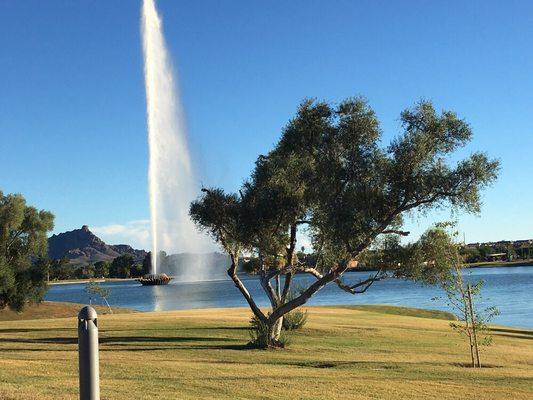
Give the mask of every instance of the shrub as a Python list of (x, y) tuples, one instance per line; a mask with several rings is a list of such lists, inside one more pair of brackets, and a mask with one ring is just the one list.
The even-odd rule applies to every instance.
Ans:
[[(297, 330), (302, 328), (306, 324), (308, 316), (307, 311), (301, 311), (300, 309), (296, 309), (284, 315), (283, 322), (283, 330)], [(298, 296), (305, 290), (301, 287), (296, 287), (289, 292), (287, 297), (287, 301), (291, 301)]]
[(263, 349), (274, 348), (283, 348), (289, 344), (289, 340), (285, 332), (282, 331), (278, 339), (277, 340), (272, 338), (272, 329), (273, 327), (265, 323), (260, 320), (254, 315), (250, 321), (250, 329), (249, 331), (251, 340), (249, 344), (252, 347)]
[(302, 328), (306, 324), (308, 316), (307, 311), (302, 311), (297, 309), (286, 314), (283, 318), (283, 330), (297, 330)]

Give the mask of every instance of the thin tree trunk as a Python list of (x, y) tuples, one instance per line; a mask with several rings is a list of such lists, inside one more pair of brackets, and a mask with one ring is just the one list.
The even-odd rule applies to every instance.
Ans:
[(103, 298), (108, 308), (110, 313), (113, 314), (113, 312), (106, 298), (105, 297)]
[(470, 349), (471, 361), (471, 365), (474, 369), (476, 365), (475, 363), (474, 348), (472, 337), (472, 334), (470, 331), (467, 333), (469, 340)]
[(463, 310), (465, 325), (465, 332), (468, 337), (469, 341), (471, 360), (471, 364), (472, 368), (475, 368), (475, 357), (473, 340), (472, 335), (472, 331), (470, 321), (470, 316), (468, 310), (468, 303), (467, 305), (468, 300), (467, 296), (462, 291), (463, 305), (464, 306)]
[(468, 302), (471, 322), (472, 326), (472, 333), (475, 351), (475, 354), (477, 362), (477, 368), (481, 368), (480, 360), (478, 343), (477, 338), (476, 324), (475, 315), (473, 310), (472, 297), (471, 292), (472, 292), (470, 283), (469, 285), (468, 283), (467, 288)]
[(468, 307), (468, 298), (466, 293), (465, 293), (463, 284), (461, 279), (461, 284), (460, 288), (462, 301), (462, 310), (465, 326), (465, 332), (468, 337), (469, 341), (470, 352), (471, 358), (471, 364), (472, 368), (475, 368), (475, 357), (471, 326), (470, 321), (470, 315)]

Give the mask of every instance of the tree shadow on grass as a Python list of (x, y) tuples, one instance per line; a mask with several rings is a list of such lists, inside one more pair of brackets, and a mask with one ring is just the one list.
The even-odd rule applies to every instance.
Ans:
[(533, 330), (518, 329), (512, 328), (506, 328), (490, 327), (489, 330), (493, 335), (512, 338), (531, 340), (533, 340)]
[(196, 342), (221, 342), (234, 341), (234, 339), (228, 338), (218, 338), (198, 336), (172, 336), (164, 337), (152, 336), (154, 337), (146, 336), (113, 336), (105, 337), (105, 336), (100, 338), (100, 344), (117, 344), (140, 343), (173, 343)]
[(24, 343), (28, 344), (35, 343), (58, 344), (77, 344), (78, 340), (77, 337), (50, 337), (48, 338), (0, 338), (0, 343), (7, 343), (5, 344), (14, 343)]
[(250, 328), (246, 326), (239, 326), (235, 327), (227, 326), (216, 326), (210, 327), (212, 326), (208, 326), (204, 327), (196, 327), (191, 329), (198, 330), (227, 330), (231, 331), (235, 330), (236, 331), (249, 330)]
[[(155, 350), (177, 350), (181, 349), (185, 350), (190, 349), (206, 350), (213, 349), (244, 350), (250, 347), (246, 345), (235, 344), (236, 339), (228, 338), (218, 338), (198, 336), (155, 337), (143, 336), (115, 336), (105, 337), (99, 337), (99, 344), (103, 346), (100, 351), (132, 351)], [(0, 343), (9, 344), (9, 343), (26, 344), (45, 344), (72, 345), (78, 343), (78, 337), (48, 337), (44, 338), (0, 338)], [(158, 343), (171, 344), (177, 344), (178, 346), (167, 347), (157, 346)], [(203, 345), (196, 344), (199, 342), (207, 343)], [(219, 342), (233, 342), (226, 344), (222, 344)], [(22, 349), (11, 349), (18, 352)], [(49, 349), (53, 352), (57, 349)], [(141, 344), (143, 347), (134, 345)], [(144, 346), (151, 344), (148, 348)], [(12, 350), (10, 349), (1, 349), (4, 350)]]
[(100, 330), (100, 333), (109, 332), (130, 332), (145, 331), (149, 332), (172, 331), (189, 331), (212, 330), (214, 331), (219, 330), (236, 331), (249, 330), (249, 327), (244, 326), (242, 327), (218, 326), (212, 326), (190, 327), (191, 326), (183, 327), (178, 327), (160, 328), (134, 328), (112, 329), (104, 329)]
[(8, 352), (41, 352), (45, 351), (62, 352), (70, 352), (74, 351), (70, 348), (69, 350), (68, 348), (64, 349), (59, 349), (55, 348), (51, 349), (41, 348), (32, 348), (18, 347), (16, 348), (2, 348), (0, 351), (1, 353)]
[(365, 367), (365, 369), (384, 370), (394, 370), (400, 368), (400, 363), (390, 363), (379, 361), (355, 360), (339, 360), (317, 361), (296, 361), (288, 360), (279, 364), (285, 364), (285, 365), (298, 367), (323, 369), (336, 368)]
[(117, 347), (109, 348), (101, 348), (100, 351), (107, 352), (127, 352), (134, 351), (132, 352), (145, 351), (165, 351), (170, 350), (174, 351), (185, 350), (204, 350), (208, 351), (215, 350), (235, 350), (239, 351), (244, 350), (251, 350), (250, 346), (247, 344), (229, 344), (223, 345), (215, 344), (209, 345), (191, 345), (170, 347), (170, 346), (147, 347), (147, 346), (138, 347), (116, 348)]
[[(249, 327), (240, 327), (218, 326), (211, 327), (192, 327), (194, 328), (186, 327), (182, 328), (178, 327), (168, 328), (136, 328), (114, 329), (100, 329), (98, 333), (103, 334), (113, 332), (134, 332), (143, 331), (150, 332), (173, 331), (207, 330), (211, 330), (215, 331), (219, 330), (238, 331), (249, 330)], [(42, 332), (46, 331), (53, 332), (59, 331), (70, 332), (77, 332), (76, 326), (71, 328), (0, 328), (0, 334), (23, 333)]]
[(15, 333), (30, 333), (35, 332), (50, 331), (48, 332), (57, 331), (67, 331), (76, 332), (76, 328), (1, 328), (0, 330), (0, 334), (8, 333), (6, 334)]
[[(455, 363), (451, 363), (451, 365), (458, 367), (474, 369), (476, 369), (479, 367), (473, 367), (471, 363), (469, 362), (459, 362)], [(495, 368), (503, 368), (503, 366), (502, 365), (488, 364), (482, 364), (481, 366), (482, 370), (484, 368), (490, 368), (488, 369)]]

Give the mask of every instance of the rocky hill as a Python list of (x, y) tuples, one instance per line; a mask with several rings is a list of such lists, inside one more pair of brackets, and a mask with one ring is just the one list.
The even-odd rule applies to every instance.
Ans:
[(48, 250), (50, 258), (57, 259), (64, 257), (68, 258), (72, 264), (82, 264), (93, 263), (99, 261), (110, 261), (119, 256), (125, 254), (131, 254), (136, 262), (142, 262), (147, 253), (146, 251), (134, 249), (131, 246), (123, 244), (115, 245), (108, 245), (90, 231), (86, 224), (81, 228), (51, 236), (48, 240)]
[(110, 245), (111, 248), (115, 251), (121, 255), (125, 254), (129, 254), (133, 256), (134, 260), (140, 262), (144, 259), (147, 254), (148, 253), (144, 250), (140, 249), (142, 250), (132, 248), (130, 245), (123, 244), (120, 244), (116, 245)]

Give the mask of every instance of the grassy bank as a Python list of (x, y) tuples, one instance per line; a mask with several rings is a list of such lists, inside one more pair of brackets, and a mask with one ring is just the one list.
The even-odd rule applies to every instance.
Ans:
[[(81, 304), (60, 302), (54, 302), (45, 301), (28, 307), (24, 312), (20, 313), (11, 310), (7, 308), (0, 311), (0, 321), (28, 320), (58, 318), (66, 318), (76, 316), (81, 308), (85, 305)], [(93, 306), (99, 314), (105, 314), (109, 313), (108, 308), (104, 306), (96, 305)], [(133, 310), (117, 308), (112, 308), (113, 313), (130, 313), (134, 312)]]
[[(308, 326), (293, 335), (289, 349), (281, 351), (247, 350), (249, 310), (240, 309), (224, 309), (105, 315), (99, 317), (102, 399), (241, 399), (455, 399), (459, 397), (486, 399), (531, 399), (533, 395), (533, 332), (504, 328), (495, 330), (495, 343), (483, 356), (488, 367), (478, 371), (463, 366), (468, 357), (464, 341), (448, 327), (449, 321), (429, 317), (447, 318), (445, 314), (417, 316), (417, 310), (373, 306), (360, 308), (317, 307), (309, 309), (310, 316)], [(77, 346), (75, 317), (24, 321), (0, 321), (0, 399), (77, 399)]]

